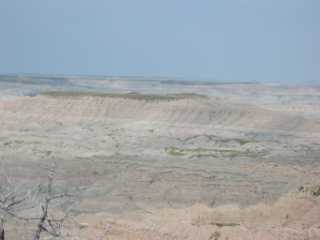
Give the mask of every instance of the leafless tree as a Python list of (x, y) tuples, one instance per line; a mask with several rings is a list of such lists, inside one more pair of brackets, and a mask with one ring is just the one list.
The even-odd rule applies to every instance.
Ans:
[[(68, 216), (68, 212), (58, 218), (50, 213), (51, 207), (55, 205), (56, 202), (63, 201), (64, 199), (73, 197), (73, 195), (66, 193), (56, 193), (53, 188), (55, 173), (55, 169), (50, 167), (48, 175), (48, 182), (45, 190), (38, 188), (37, 191), (31, 190), (24, 190), (27, 189), (18, 185), (20, 184), (15, 184), (7, 177), (3, 177), (0, 187), (0, 240), (5, 240), (5, 230), (4, 223), (7, 218), (13, 218), (14, 220), (26, 222), (35, 224), (35, 231), (33, 235), (33, 240), (40, 240), (42, 235), (45, 234), (55, 238), (62, 238), (62, 231), (64, 222)], [(23, 216), (18, 214), (19, 210), (33, 209), (37, 208), (37, 202), (40, 203), (40, 207), (41, 211), (40, 216), (31, 217), (29, 216)]]
[(3, 222), (1, 218), (0, 227), (0, 240), (5, 240), (5, 235), (3, 226)]
[(66, 213), (63, 217), (57, 218), (53, 217), (49, 215), (49, 209), (53, 201), (56, 201), (67, 198), (72, 197), (72, 195), (65, 193), (54, 193), (53, 188), (54, 175), (55, 173), (54, 169), (50, 169), (50, 170), (48, 178), (48, 183), (45, 196), (43, 201), (41, 205), (41, 210), (42, 212), (37, 225), (37, 228), (34, 235), (34, 240), (40, 240), (41, 234), (43, 231), (51, 236), (56, 237), (58, 238), (62, 236), (62, 230), (63, 224), (68, 215)]

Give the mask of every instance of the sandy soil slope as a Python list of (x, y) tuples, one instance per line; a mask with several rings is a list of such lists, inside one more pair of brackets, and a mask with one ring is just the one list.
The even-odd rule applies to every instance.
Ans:
[[(320, 112), (317, 88), (277, 88), (272, 92), (273, 86), (258, 86), (220, 85), (216, 87), (190, 86), (184, 87), (189, 93), (161, 94), (155, 93), (141, 94), (48, 92), (35, 96), (15, 96), (2, 94), (0, 105), (0, 169), (17, 182), (22, 182), (31, 187), (43, 182), (47, 178), (46, 167), (55, 162), (57, 177), (56, 187), (64, 191), (77, 192), (77, 199), (73, 206), (74, 219), (81, 225), (69, 224), (66, 232), (81, 239), (282, 239), (319, 239), (320, 208), (317, 186), (320, 182)], [(12, 225), (8, 234), (14, 239), (16, 229)], [(275, 97), (275, 92), (282, 97)]]
[(100, 214), (92, 215), (80, 215), (77, 220), (82, 224), (83, 229), (68, 234), (79, 236), (85, 239), (130, 239), (134, 240), (139, 239), (209, 239), (227, 239), (244, 240), (248, 239), (269, 240), (279, 240), (306, 239), (315, 240), (320, 238), (320, 213), (319, 200), (306, 195), (302, 196), (298, 194), (291, 195), (283, 197), (271, 205), (259, 204), (244, 208), (232, 205), (226, 205), (214, 208), (209, 208), (203, 205), (195, 205), (189, 208), (179, 209), (167, 208), (150, 212), (145, 214), (121, 220)]

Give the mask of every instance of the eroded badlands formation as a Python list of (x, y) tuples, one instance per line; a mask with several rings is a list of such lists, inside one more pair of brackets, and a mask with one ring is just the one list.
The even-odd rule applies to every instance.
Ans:
[[(170, 93), (171, 87), (161, 92), (123, 93), (77, 92), (45, 90), (34, 96), (15, 96), (6, 88), (2, 93), (0, 104), (0, 170), (16, 182), (32, 187), (46, 180), (48, 166), (54, 164), (56, 173), (56, 187), (60, 190), (77, 194), (72, 204), (72, 214), (74, 221), (67, 223), (65, 231), (71, 240), (75, 236), (81, 239), (240, 239), (320, 239), (320, 191), (318, 187), (320, 183), (320, 92), (318, 87), (277, 87), (254, 84), (210, 86), (182, 86), (180, 92)], [(11, 224), (7, 235), (17, 239), (18, 226)]]

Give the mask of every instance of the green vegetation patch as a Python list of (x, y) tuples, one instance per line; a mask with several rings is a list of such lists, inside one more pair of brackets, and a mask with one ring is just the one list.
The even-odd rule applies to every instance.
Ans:
[(166, 153), (172, 156), (186, 156), (187, 154), (186, 152), (181, 149), (173, 147), (168, 147), (170, 148), (165, 148)]
[(167, 147), (169, 148), (165, 148), (165, 150), (168, 155), (175, 156), (186, 156), (190, 158), (212, 157), (220, 157), (220, 156), (224, 157), (228, 157), (232, 158), (240, 156), (246, 156), (250, 155), (250, 151), (242, 151), (235, 149), (219, 149), (199, 148), (195, 148), (191, 149), (191, 148), (186, 149), (173, 147)]
[(126, 93), (105, 93), (101, 92), (85, 91), (45, 91), (41, 93), (41, 95), (58, 98), (59, 97), (102, 97), (115, 98), (132, 99), (136, 100), (153, 101), (170, 101), (189, 98), (206, 98), (206, 96), (192, 93), (169, 94), (142, 94), (134, 92)]

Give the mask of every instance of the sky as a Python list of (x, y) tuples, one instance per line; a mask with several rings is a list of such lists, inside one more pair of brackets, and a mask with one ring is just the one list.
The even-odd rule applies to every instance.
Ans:
[(320, 83), (320, 0), (314, 0), (108, 0), (0, 0), (0, 73), (84, 74), (89, 75), (122, 75), (175, 77), (195, 80), (199, 79), (227, 81), (250, 81), (292, 83)]

